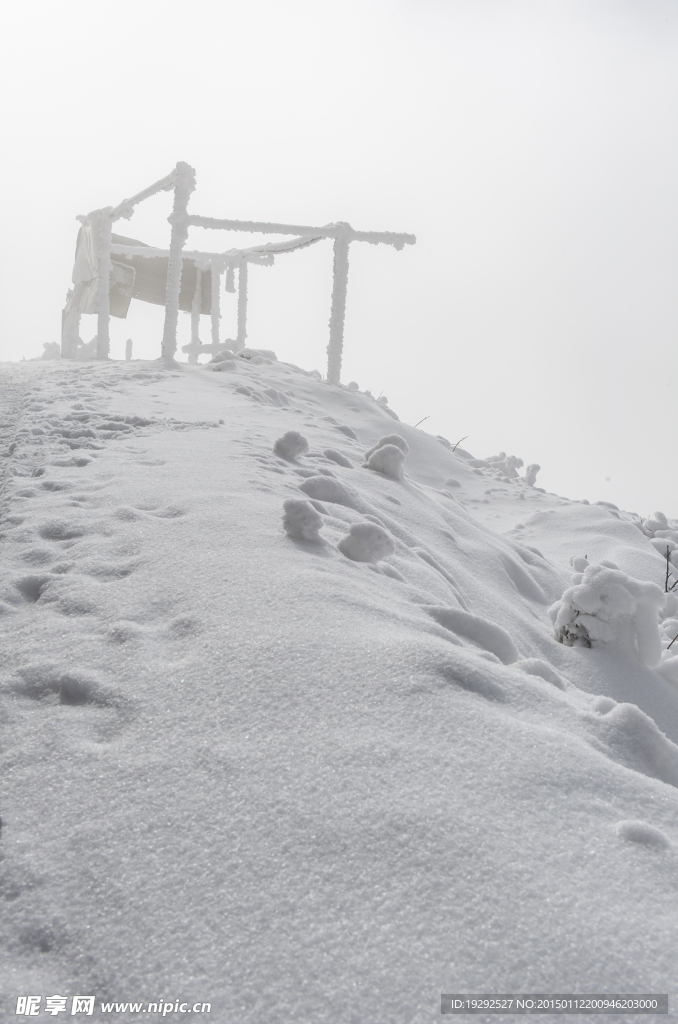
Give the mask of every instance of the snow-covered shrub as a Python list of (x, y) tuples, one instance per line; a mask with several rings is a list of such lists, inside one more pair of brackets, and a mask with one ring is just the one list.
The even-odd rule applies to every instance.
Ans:
[(61, 348), (59, 344), (55, 342), (43, 343), (43, 352), (40, 356), (34, 357), (29, 361), (49, 360), (61, 358)]
[(300, 433), (296, 431), (288, 431), (275, 441), (273, 448), (274, 453), (279, 456), (286, 459), (294, 459), (308, 452), (309, 448), (309, 444), (306, 438)]
[(649, 537), (653, 537), (659, 531), (664, 531), (669, 530), (667, 518), (663, 512), (659, 511), (655, 511), (654, 513), (642, 522), (642, 531)]
[(401, 480), (404, 474), (404, 467), (405, 455), (399, 446), (392, 444), (386, 444), (378, 449), (369, 456), (366, 463), (367, 468), (379, 472), (392, 479)]
[(316, 542), (320, 540), (319, 531), (323, 524), (322, 517), (309, 501), (302, 499), (288, 499), (284, 503), (283, 527), (290, 538)]
[(536, 481), (537, 475), (541, 468), (540, 464), (530, 464), (526, 467), (524, 481), (528, 486), (534, 486)]
[(496, 463), (494, 467), (503, 471), (506, 476), (510, 479), (514, 479), (518, 478), (518, 469), (523, 466), (523, 460), (514, 456), (507, 456), (507, 458), (501, 462)]
[(571, 556), (568, 563), (572, 566), (576, 573), (583, 573), (589, 565), (588, 558), (585, 556)]
[(382, 437), (365, 453), (365, 461), (369, 460), (370, 456), (379, 449), (387, 445), (394, 445), (400, 449), (406, 457), (409, 452), (409, 446), (406, 440), (401, 435), (393, 433)]
[(592, 565), (572, 577), (573, 584), (551, 608), (549, 613), (554, 626), (556, 638), (565, 645), (590, 647), (599, 643), (613, 643), (617, 648), (635, 650), (641, 661), (652, 668), (660, 661), (661, 649), (657, 618), (658, 610), (664, 606), (665, 596), (660, 587), (653, 583), (636, 580), (620, 570), (601, 565)]
[(510, 479), (514, 479), (518, 477), (517, 469), (523, 466), (523, 460), (514, 456), (508, 456), (502, 450), (498, 455), (494, 455), (480, 461), (494, 470), (498, 470)]
[(349, 534), (339, 541), (338, 548), (346, 557), (355, 561), (374, 563), (394, 553), (395, 545), (392, 538), (386, 530), (374, 523), (364, 522), (355, 524), (350, 527)]
[(272, 350), (260, 349), (253, 349), (248, 347), (244, 347), (238, 352), (239, 357), (246, 359), (251, 362), (258, 365), (270, 362), (277, 362), (276, 354)]

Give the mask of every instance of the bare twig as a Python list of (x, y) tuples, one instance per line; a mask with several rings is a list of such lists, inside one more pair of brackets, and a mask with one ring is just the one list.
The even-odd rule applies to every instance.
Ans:
[(678, 634), (676, 634), (676, 635), (666, 649), (669, 650), (673, 644), (678, 638)]
[(670, 562), (670, 549), (667, 544), (666, 553), (666, 564), (665, 587), (665, 593), (671, 593), (678, 585), (678, 578), (669, 588), (669, 580), (672, 573), (670, 570), (671, 563)]
[(460, 443), (468, 437), (470, 435), (466, 435), (460, 439), (452, 448), (452, 452), (454, 452)]
[(422, 423), (426, 421), (426, 420), (430, 418), (430, 416), (426, 416), (416, 424), (414, 426), (415, 429)]

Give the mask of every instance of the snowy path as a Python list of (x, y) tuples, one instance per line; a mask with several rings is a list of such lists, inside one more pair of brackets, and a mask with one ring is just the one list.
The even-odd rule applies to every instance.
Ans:
[[(424, 1022), (440, 1016), (440, 992), (678, 991), (678, 746), (678, 694), (657, 672), (615, 650), (568, 648), (556, 642), (547, 609), (570, 584), (570, 555), (611, 560), (637, 579), (661, 579), (662, 557), (627, 516), (558, 498), (498, 477), (426, 433), (400, 423), (370, 397), (326, 384), (283, 363), (237, 361), (223, 372), (146, 363), (3, 365), (5, 472), (0, 591), (3, 857), (0, 869), (4, 1012), (12, 1015), (18, 993), (95, 993), (98, 1000), (208, 1000), (218, 1022)], [(395, 433), (408, 443), (403, 479), (363, 467), (364, 455), (381, 436)], [(322, 520), (319, 543), (289, 538), (282, 528), (283, 501), (310, 501)], [(302, 432), (310, 449), (295, 458), (275, 455), (274, 442), (288, 431)], [(368, 546), (387, 533), (387, 556)]]

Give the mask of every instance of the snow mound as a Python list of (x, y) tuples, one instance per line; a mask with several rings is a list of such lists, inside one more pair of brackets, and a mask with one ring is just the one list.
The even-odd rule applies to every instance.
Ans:
[(568, 687), (565, 680), (557, 670), (542, 659), (536, 658), (528, 658), (516, 662), (516, 667), (531, 675), (539, 677), (551, 683), (563, 691)]
[(591, 647), (598, 643), (613, 644), (624, 649), (633, 648), (642, 662), (651, 668), (660, 661), (661, 645), (656, 612), (664, 606), (665, 598), (660, 587), (653, 583), (636, 580), (620, 570), (594, 564), (572, 578), (575, 585), (565, 591), (562, 598), (552, 606), (549, 612), (558, 641), (568, 646)]
[(618, 823), (615, 829), (618, 836), (627, 841), (658, 849), (665, 849), (670, 847), (671, 843), (661, 830), (644, 821), (636, 820), (625, 820)]
[(288, 431), (274, 442), (273, 450), (276, 455), (288, 460), (297, 458), (298, 456), (306, 454), (309, 450), (309, 444), (305, 436), (296, 431)]
[(375, 563), (395, 553), (395, 545), (392, 538), (386, 530), (374, 523), (367, 522), (351, 525), (348, 535), (338, 542), (337, 547), (345, 556), (354, 561)]
[(510, 664), (518, 660), (519, 654), (511, 637), (505, 629), (483, 617), (467, 612), (461, 609), (430, 606), (426, 610), (439, 624), (454, 633), (467, 638), (473, 643), (495, 655), (503, 664)]
[(365, 460), (368, 461), (370, 457), (380, 449), (388, 445), (393, 445), (400, 449), (405, 457), (409, 452), (409, 446), (407, 442), (401, 435), (395, 433), (381, 437), (365, 454)]
[(299, 485), (300, 489), (310, 497), (317, 500), (345, 506), (361, 512), (366, 507), (357, 492), (336, 478), (324, 476), (312, 476)]
[(352, 468), (352, 464), (348, 458), (338, 451), (332, 448), (325, 448), (323, 452), (324, 457), (345, 468)]
[(323, 523), (322, 517), (309, 501), (301, 499), (288, 499), (284, 503), (283, 527), (290, 538), (314, 542), (320, 541), (319, 532)]
[(524, 480), (527, 485), (532, 486), (536, 483), (536, 479), (541, 467), (539, 464), (533, 463), (527, 466), (525, 472)]
[(365, 464), (367, 468), (379, 472), (392, 479), (401, 480), (404, 475), (404, 468), (405, 455), (399, 446), (392, 444), (386, 444), (375, 451), (370, 455)]

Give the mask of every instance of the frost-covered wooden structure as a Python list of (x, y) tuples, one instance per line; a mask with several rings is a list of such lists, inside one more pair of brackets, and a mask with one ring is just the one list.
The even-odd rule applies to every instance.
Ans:
[[(76, 246), (73, 282), (62, 317), (62, 357), (75, 358), (80, 345), (79, 324), (83, 313), (97, 314), (97, 359), (109, 358), (109, 316), (126, 317), (131, 298), (164, 305), (165, 311), (161, 356), (170, 363), (176, 355), (179, 309), (191, 313), (191, 342), (182, 348), (195, 363), (201, 353), (215, 354), (227, 349), (237, 352), (245, 346), (246, 334), (248, 265), (272, 265), (276, 256), (312, 245), (323, 239), (333, 239), (334, 252), (327, 377), (333, 384), (340, 381), (350, 242), (358, 241), (391, 245), (398, 250), (417, 241), (413, 235), (388, 232), (360, 232), (342, 221), (320, 227), (212, 218), (188, 213), (188, 202), (195, 188), (195, 171), (187, 164), (180, 161), (169, 175), (116, 206), (96, 210), (78, 219), (82, 222)], [(131, 218), (136, 205), (161, 191), (174, 191), (169, 249), (161, 249), (113, 232), (115, 221)], [(233, 231), (296, 236), (288, 240), (217, 253), (185, 250), (190, 226)], [(219, 332), (221, 276), (225, 274), (225, 291), (235, 292), (235, 271), (238, 276), (238, 317), (237, 338), (221, 341)], [(200, 315), (211, 315), (211, 343), (203, 344), (199, 338)]]

